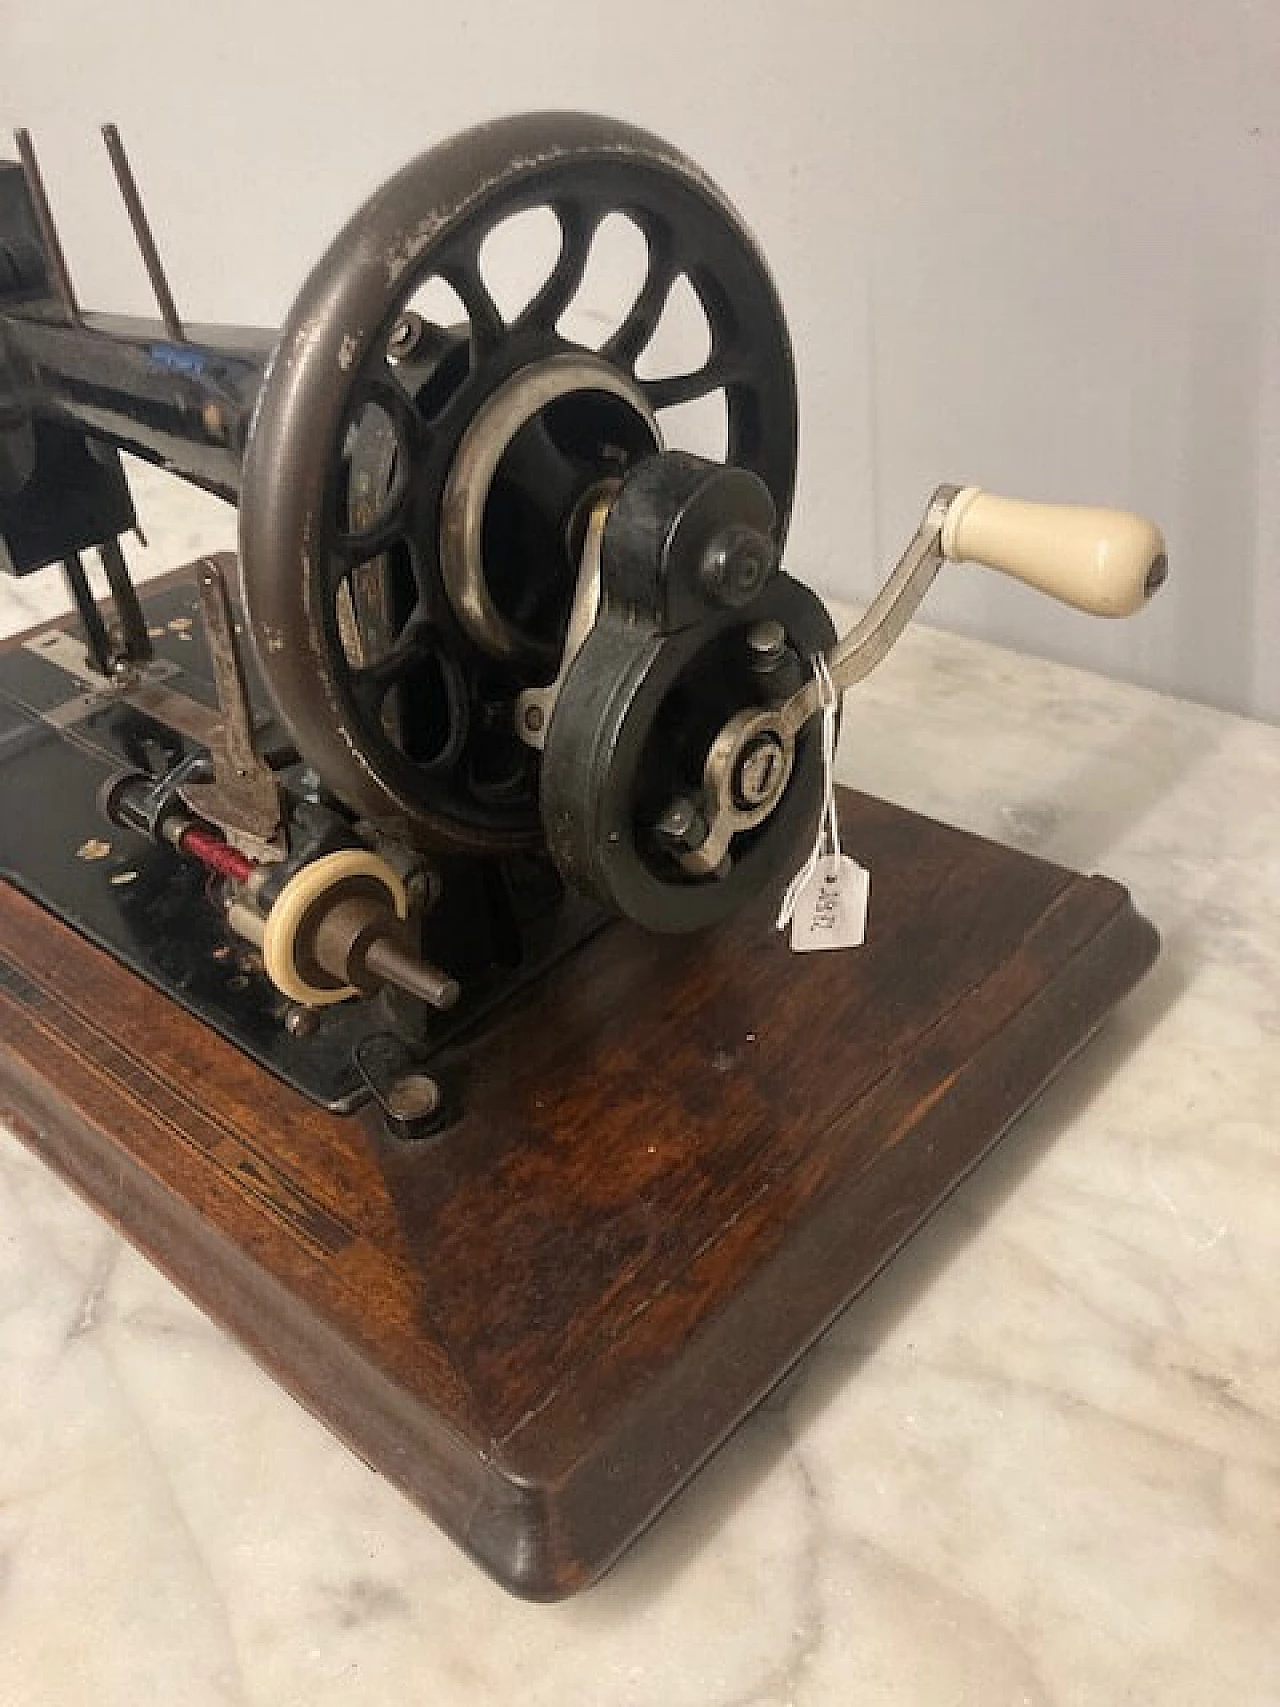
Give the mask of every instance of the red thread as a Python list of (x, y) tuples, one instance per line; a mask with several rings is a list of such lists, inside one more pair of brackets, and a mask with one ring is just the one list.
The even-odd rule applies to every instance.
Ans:
[(178, 844), (181, 851), (194, 857), (212, 871), (241, 883), (247, 882), (258, 868), (255, 862), (231, 846), (220, 836), (193, 825), (180, 836)]

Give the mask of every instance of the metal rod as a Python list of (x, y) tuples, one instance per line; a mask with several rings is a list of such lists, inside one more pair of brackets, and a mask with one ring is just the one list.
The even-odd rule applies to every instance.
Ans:
[(240, 936), (251, 943), (257, 949), (261, 950), (265, 940), (265, 921), (262, 916), (244, 902), (237, 899), (227, 908), (227, 923)]
[(145, 664), (152, 658), (153, 650), (141, 604), (118, 538), (112, 537), (100, 543), (99, 553), (107, 578), (120, 628), (124, 652), (129, 661), (137, 665)]
[(18, 128), (14, 133), (26, 185), (39, 232), (50, 276), (68, 321), (74, 324), (81, 323), (81, 312), (76, 297), (29, 132), (24, 128)]
[(410, 954), (391, 936), (379, 936), (370, 942), (365, 953), (365, 967), (377, 977), (441, 1011), (446, 1011), (456, 1005), (461, 992), (459, 983), (439, 968)]
[(171, 340), (179, 343), (186, 342), (186, 334), (173, 297), (125, 149), (115, 124), (103, 124), (102, 134), (140, 253), (144, 262), (163, 322)]
[(92, 593), (82, 561), (78, 553), (73, 552), (62, 560), (62, 567), (79, 615), (91, 662), (94, 668), (105, 677), (109, 677), (113, 660), (110, 639), (103, 619)]

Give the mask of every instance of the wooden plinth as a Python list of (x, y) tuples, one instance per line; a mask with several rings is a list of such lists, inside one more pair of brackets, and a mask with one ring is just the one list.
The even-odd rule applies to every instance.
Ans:
[(383, 1137), (373, 1119), (322, 1113), (15, 891), (0, 884), (0, 1115), (308, 1407), (424, 1508), (502, 1584), (532, 1598), (568, 1595), (600, 1574), (1008, 1126), (1153, 960), (1157, 937), (1115, 883), (1080, 876), (859, 795), (842, 797), (845, 840), (874, 873), (869, 940), (863, 951), (791, 956), (763, 912), (700, 940), (656, 940), (618, 925), (591, 941), (489, 1026), (459, 1064), (463, 1117), (441, 1140), (413, 1147)]

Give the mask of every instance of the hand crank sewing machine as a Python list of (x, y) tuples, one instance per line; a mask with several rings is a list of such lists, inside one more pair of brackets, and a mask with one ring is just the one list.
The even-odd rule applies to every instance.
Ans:
[[(1133, 516), (1027, 505), (943, 485), (883, 590), (840, 642), (821, 600), (780, 563), (796, 471), (797, 407), (789, 339), (766, 264), (730, 206), (697, 168), (651, 135), (597, 118), (557, 113), (488, 124), (423, 155), (372, 197), (317, 264), (280, 333), (188, 330), (177, 313), (119, 137), (104, 133), (162, 315), (157, 323), (81, 313), (28, 139), (0, 174), (0, 566), (18, 576), (62, 564), (76, 615), (9, 646), (0, 666), (0, 979), (5, 1116), (355, 1447), (420, 1500), (501, 1580), (528, 1594), (563, 1594), (598, 1573), (987, 1147), (1149, 962), (1155, 939), (1118, 891), (853, 795), (841, 807), (875, 884), (868, 946), (851, 954), (793, 956), (771, 928), (780, 890), (812, 848), (826, 787), (821, 709), (885, 656), (945, 561), (986, 563), (1098, 615), (1136, 611), (1165, 575), (1160, 534)], [(137, 593), (120, 542), (136, 522), (119, 452), (144, 458), (239, 506), (240, 548)], [(589, 344), (565, 333), (602, 223), (621, 214), (640, 232), (648, 263), (627, 308)], [(535, 208), (554, 217), (558, 246), (537, 286), (513, 309), (490, 272), (492, 234)], [(707, 351), (690, 371), (651, 374), (644, 359), (678, 281), (706, 316)], [(722, 413), (722, 455), (679, 449), (680, 406), (710, 397)], [(99, 552), (112, 598), (98, 607), (82, 559)], [(442, 280), (456, 317), (422, 306)]]

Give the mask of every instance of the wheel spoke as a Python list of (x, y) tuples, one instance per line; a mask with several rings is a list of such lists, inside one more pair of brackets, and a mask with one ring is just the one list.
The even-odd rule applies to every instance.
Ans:
[(701, 368), (691, 373), (640, 381), (641, 388), (655, 412), (699, 399), (733, 383), (739, 377), (729, 363), (714, 357)]
[(372, 718), (377, 718), (387, 694), (402, 681), (421, 659), (424, 651), (419, 638), (407, 642), (401, 639), (389, 652), (372, 664), (352, 668), (349, 673), (349, 681), (352, 694), (363, 712)]
[(518, 330), (534, 327), (552, 329), (571, 303), (583, 280), (598, 220), (598, 214), (577, 203), (560, 203), (552, 207), (561, 228), (561, 249), (551, 273), (517, 318), (515, 325)]
[(395, 433), (397, 450), (405, 460), (411, 462), (418, 451), (425, 431), (425, 424), (416, 404), (389, 363), (381, 362), (361, 390), (360, 404), (372, 403), (387, 416)]
[(456, 292), (468, 316), (471, 336), (471, 360), (473, 369), (500, 346), (507, 334), (506, 323), (482, 276), (477, 255), (448, 261), (441, 269), (441, 276)]
[(656, 331), (679, 271), (671, 234), (666, 228), (651, 222), (644, 231), (648, 247), (648, 267), (644, 281), (623, 322), (602, 347), (601, 354), (607, 359), (632, 370), (638, 358)]
[(349, 672), (348, 683), (351, 695), (363, 719), (374, 725), (378, 724), (383, 703), (388, 693), (394, 685), (395, 677), (384, 674), (382, 666), (385, 661), (377, 665), (357, 667)]
[[(467, 682), (437, 628), (410, 620), (395, 647), (375, 664), (349, 669), (347, 679), (350, 693), (361, 719), (410, 762), (428, 769), (440, 780), (458, 769), (466, 746), (470, 727)], [(425, 703), (421, 695), (425, 684), (428, 693)]]
[(391, 504), (383, 507), (374, 521), (366, 528), (341, 532), (336, 542), (338, 553), (344, 561), (344, 568), (361, 564), (383, 555), (402, 541), (405, 535), (407, 504), (407, 492), (401, 491)]

